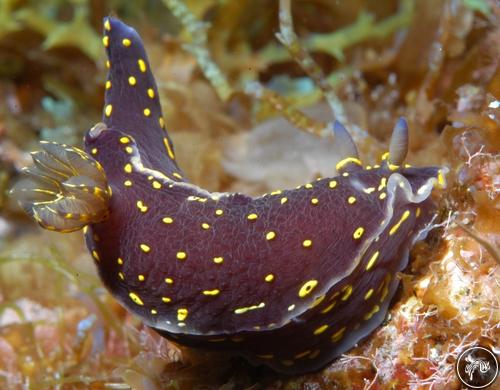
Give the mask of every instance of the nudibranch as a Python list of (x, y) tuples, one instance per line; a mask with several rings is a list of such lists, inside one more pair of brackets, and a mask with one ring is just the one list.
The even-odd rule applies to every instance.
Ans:
[(26, 170), (28, 175), (13, 189), (20, 203), (43, 228), (65, 232), (83, 228), (87, 245), (106, 287), (125, 307), (166, 338), (188, 346), (225, 351), (243, 356), (255, 364), (264, 364), (281, 373), (296, 374), (318, 370), (355, 345), (381, 324), (399, 284), (396, 274), (406, 268), (412, 244), (426, 235), (435, 215), (435, 206), (430, 196), (433, 187), (444, 184), (443, 171), (437, 167), (411, 167), (404, 164), (408, 141), (407, 123), (402, 119), (395, 125), (389, 149), (378, 166), (364, 167), (358, 157), (355, 145), (346, 129), (338, 122), (333, 127), (333, 134), (346, 152), (346, 157), (336, 165), (336, 176), (317, 180), (294, 189), (278, 190), (256, 198), (237, 193), (211, 193), (187, 181), (176, 162), (174, 147), (165, 128), (156, 86), (142, 42), (135, 30), (110, 16), (104, 20), (104, 42), (109, 60), (103, 119), (85, 134), (85, 152), (74, 147), (47, 142), (42, 144), (43, 151), (32, 154), (35, 166)]

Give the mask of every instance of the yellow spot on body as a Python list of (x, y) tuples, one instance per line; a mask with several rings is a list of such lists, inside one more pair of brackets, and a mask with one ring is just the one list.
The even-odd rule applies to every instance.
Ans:
[(105, 89), (109, 90), (111, 87), (112, 86), (111, 81), (107, 80), (109, 81), (106, 81), (105, 85)]
[(356, 158), (350, 157), (349, 157), (339, 161), (336, 165), (336, 170), (338, 171), (344, 167), (346, 165), (350, 163), (354, 163), (361, 166), (362, 164), (360, 160)]
[(371, 187), (367, 188), (364, 188), (363, 191), (368, 194), (369, 194), (375, 191), (376, 190), (375, 187)]
[(267, 282), (272, 282), (274, 280), (274, 276), (273, 274), (269, 274), (265, 276), (264, 280)]
[(421, 208), (419, 207), (417, 207), (416, 212), (415, 214), (417, 218), (421, 215)]
[(282, 205), (286, 203), (288, 200), (286, 197), (284, 197), (280, 199), (280, 202)]
[(320, 295), (322, 296), (317, 297), (311, 305), (310, 308), (313, 308), (317, 306), (325, 299), (325, 295)]
[(379, 255), (379, 251), (376, 251), (371, 257), (368, 262), (366, 268), (367, 271), (369, 271), (374, 265)]
[(318, 349), (315, 350), (310, 354), (308, 358), (310, 359), (314, 359), (320, 354), (320, 350)]
[(211, 227), (210, 226), (208, 223), (202, 223), (201, 225), (202, 229), (207, 230)]
[(179, 251), (178, 253), (177, 251), (176, 258), (180, 260), (185, 260), (187, 258), (187, 254), (185, 252), (181, 251)]
[(252, 213), (248, 215), (247, 214), (247, 219), (250, 220), (255, 220), (259, 217), (258, 216), (256, 213)]
[(113, 105), (110, 104), (106, 105), (105, 110), (105, 114), (107, 117), (111, 117), (110, 116), (112, 112), (112, 106)]
[(383, 193), (380, 193), (379, 198), (381, 200), (385, 199), (387, 195), (385, 192), (381, 192)]
[(310, 294), (315, 287), (317, 286), (318, 282), (317, 280), (311, 280), (303, 284), (298, 293), (299, 298), (303, 298)]
[(132, 165), (129, 163), (127, 163), (124, 167), (124, 171), (127, 173), (132, 173)]
[(172, 301), (171, 298), (167, 297), (162, 297), (162, 301), (165, 303), (170, 303)]
[[(171, 159), (175, 159), (175, 157), (170, 145), (170, 144), (167, 138), (163, 138), (164, 144), (168, 154)], [(174, 175), (175, 177), (175, 174)]]
[(108, 31), (112, 30), (111, 29), (111, 26), (109, 20), (110, 19), (106, 19), (104, 23), (104, 28)]
[(173, 223), (173, 218), (169, 217), (164, 217), (162, 220), (162, 222), (166, 224), (170, 224)]
[(312, 245), (312, 240), (308, 239), (307, 239), (303, 241), (302, 246), (305, 248), (310, 248)]
[(128, 79), (128, 81), (129, 85), (134, 86), (135, 86), (137, 82), (135, 77), (134, 76), (130, 76)]
[(164, 118), (160, 116), (158, 120), (161, 128), (163, 129), (165, 127), (165, 123)]
[(149, 117), (151, 113), (151, 110), (149, 108), (145, 108), (143, 111), (144, 116)]
[(348, 203), (350, 204), (354, 204), (356, 202), (356, 198), (354, 196), (350, 196), (348, 199)]
[(219, 264), (223, 263), (224, 260), (223, 257), (214, 257), (213, 260), (214, 263)]
[(111, 65), (110, 61), (108, 59), (105, 63), (106, 68), (109, 69), (110, 69)]
[(353, 287), (351, 285), (347, 285), (341, 290), (345, 293), (344, 294), (341, 298), (342, 301), (346, 301), (351, 295), (353, 290)]
[(266, 303), (262, 302), (257, 305), (253, 305), (251, 306), (238, 308), (234, 310), (234, 313), (237, 314), (243, 314), (249, 311), (264, 308)]
[(271, 241), (269, 240), (274, 240), (276, 237), (276, 233), (272, 231), (271, 231), (267, 233), (266, 234), (266, 240)]
[(270, 195), (278, 195), (282, 193), (282, 192), (281, 190), (277, 190), (272, 192), (271, 191)]
[(341, 175), (344, 177), (348, 177), (349, 175), (349, 173), (347, 172), (345, 172)]
[(343, 327), (338, 331), (333, 334), (331, 338), (332, 342), (336, 342), (338, 341), (342, 338), (344, 333), (346, 329), (346, 327)]
[(150, 252), (150, 247), (148, 245), (144, 244), (141, 244), (139, 245), (141, 250), (146, 253)]
[(141, 72), (145, 73), (147, 69), (145, 61), (142, 59), (138, 59), (138, 65)]
[(156, 315), (157, 314), (157, 310), (155, 309), (151, 309), (151, 311), (150, 311), (152, 315)]
[(133, 152), (133, 148), (131, 146), (127, 146), (126, 145), (125, 150), (128, 154), (132, 154)]
[(385, 299), (389, 291), (388, 285), (390, 280), (390, 278), (385, 284), (384, 282), (384, 287), (382, 291), (382, 292), (380, 299), (381, 304)]
[(311, 202), (312, 205), (317, 205), (319, 202), (320, 201), (316, 198), (312, 198), (310, 202)]
[(288, 311), (293, 311), (295, 308), (295, 304), (293, 304), (288, 307)]
[(97, 251), (93, 250), (92, 253), (93, 258), (97, 261), (100, 261), (100, 259), (99, 255)]
[(207, 340), (210, 342), (221, 342), (226, 340), (226, 338), (224, 337), (220, 338), (215, 338)]
[(372, 287), (371, 289), (368, 290), (364, 297), (365, 300), (368, 300), (372, 295), (374, 291)]
[(161, 189), (162, 187), (161, 183), (157, 181), (153, 181), (152, 185), (154, 189)]
[(389, 234), (390, 235), (392, 235), (396, 233), (396, 232), (404, 221), (409, 218), (410, 212), (411, 211), (406, 210), (402, 215), (399, 221), (390, 229)]
[(148, 207), (140, 200), (138, 200), (136, 204), (139, 210), (143, 213), (147, 212), (148, 211)]
[(129, 295), (130, 299), (136, 304), (141, 306), (145, 305), (144, 304), (142, 300), (136, 293), (132, 292), (130, 292)]
[(444, 177), (443, 171), (439, 170), (437, 178), (440, 188), (444, 188), (446, 184), (446, 181)]
[(306, 351), (299, 353), (294, 356), (295, 359), (299, 359), (304, 357), (310, 354), (311, 352), (310, 350), (306, 350)]
[(109, 36), (105, 35), (102, 39), (103, 44), (106, 48), (109, 47)]
[(98, 149), (97, 148), (93, 148), (91, 151), (92, 156), (93, 155), (96, 155), (98, 153)]
[(123, 46), (128, 47), (132, 46), (131, 45), (131, 40), (126, 38), (125, 37), (122, 41)]
[(224, 214), (222, 213), (224, 213), (222, 209), (218, 209), (215, 211), (215, 215), (220, 216)]
[(389, 157), (389, 152), (386, 152), (382, 154), (381, 159), (383, 161), (387, 160)]
[(390, 274), (388, 273), (385, 274), (384, 280), (379, 287), (377, 291), (378, 293), (382, 288), (382, 287), (386, 288), (389, 284), (392, 278)]
[(333, 180), (329, 182), (329, 188), (333, 188), (332, 189), (336, 187), (337, 185), (337, 181)]
[(155, 96), (154, 90), (152, 88), (148, 88), (147, 93), (149, 97), (153, 99)]
[(362, 236), (364, 232), (364, 228), (362, 227), (358, 227), (353, 234), (353, 238), (356, 239), (362, 238), (360, 237)]
[(125, 278), (123, 272), (119, 272), (118, 275), (121, 280), (124, 280)]
[(185, 308), (181, 308), (177, 310), (177, 320), (179, 321), (183, 321), (187, 318), (188, 314), (188, 310)]
[(123, 263), (124, 263), (122, 258), (118, 257), (120, 258), (117, 258), (117, 262), (119, 265), (123, 265)]
[(324, 332), (329, 326), (326, 324), (323, 325), (315, 329), (313, 333), (315, 334), (313, 335), (318, 335)]
[(215, 296), (219, 294), (220, 292), (220, 290), (218, 289), (215, 289), (211, 290), (205, 290), (203, 291), (203, 295), (210, 296)]
[(177, 178), (180, 179), (182, 179), (182, 177), (179, 173), (175, 172), (174, 171), (172, 175)]
[(141, 274), (138, 275), (138, 280), (140, 281), (144, 281), (145, 280), (145, 276)]
[(378, 305), (374, 305), (371, 311), (364, 316), (364, 320), (368, 320), (376, 313), (380, 310), (380, 307)]
[(336, 301), (332, 303), (320, 312), (323, 314), (326, 314), (332, 310), (335, 306), (336, 305)]
[(127, 144), (131, 141), (130, 140), (129, 138), (124, 136), (125, 137), (121, 137), (119, 140), (121, 144)]
[(387, 178), (383, 177), (384, 178), (381, 178), (380, 184), (378, 188), (378, 191), (380, 191), (384, 188), (386, 187), (387, 182)]
[(314, 186), (310, 183), (308, 183), (303, 186), (307, 189), (312, 189), (313, 187)]

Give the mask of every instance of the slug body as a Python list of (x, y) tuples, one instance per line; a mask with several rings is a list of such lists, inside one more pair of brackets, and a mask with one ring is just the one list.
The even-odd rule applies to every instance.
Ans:
[[(436, 211), (429, 195), (432, 189), (443, 177), (438, 167), (414, 168), (402, 166), (406, 143), (404, 122), (394, 133), (398, 137), (378, 167), (364, 168), (352, 153), (337, 165), (338, 176), (313, 182), (292, 190), (281, 190), (256, 198), (240, 194), (211, 193), (185, 181), (175, 161), (174, 148), (164, 126), (157, 90), (141, 40), (136, 31), (114, 18), (105, 18), (104, 42), (110, 59), (103, 122), (89, 131), (85, 138), (85, 151), (94, 158), (105, 173), (110, 194), (107, 218), (85, 227), (86, 242), (106, 286), (124, 306), (165, 337), (186, 345), (230, 351), (258, 364), (265, 364), (282, 373), (297, 374), (319, 369), (366, 337), (383, 321), (399, 283), (396, 273), (406, 268), (410, 246), (425, 235)], [(336, 134), (341, 141), (347, 134), (338, 127)]]

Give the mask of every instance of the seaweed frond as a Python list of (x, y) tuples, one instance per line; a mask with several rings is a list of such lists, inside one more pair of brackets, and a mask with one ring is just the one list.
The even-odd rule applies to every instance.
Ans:
[(274, 110), (282, 115), (288, 121), (299, 129), (316, 136), (323, 137), (330, 136), (332, 132), (329, 124), (313, 119), (292, 106), (283, 96), (263, 86), (257, 82), (248, 83), (245, 89), (246, 93), (261, 101), (270, 105)]
[(209, 25), (196, 19), (195, 15), (193, 14), (182, 0), (162, 0), (172, 13), (181, 23), (191, 37), (191, 42), (184, 44), (184, 48), (193, 55), (206, 78), (208, 79), (216, 91), (219, 97), (222, 101), (226, 101), (232, 95), (233, 91), (225, 76), (213, 59), (207, 47), (207, 30)]
[(335, 119), (343, 123), (347, 123), (347, 119), (343, 105), (328, 81), (325, 77), (324, 73), (308, 52), (300, 43), (293, 27), (293, 19), (291, 11), (291, 0), (280, 0), (280, 10), (279, 14), (280, 32), (276, 34), (277, 38), (285, 47), (289, 52), (292, 57), (302, 68), (321, 90), (332, 110), (334, 114)]

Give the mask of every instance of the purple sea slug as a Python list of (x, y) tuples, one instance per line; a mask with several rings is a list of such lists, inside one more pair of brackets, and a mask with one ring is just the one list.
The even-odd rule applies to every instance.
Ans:
[(110, 17), (105, 19), (103, 40), (109, 60), (103, 120), (85, 134), (85, 151), (69, 146), (42, 141), (42, 151), (33, 153), (34, 164), (13, 191), (26, 211), (44, 228), (62, 232), (83, 229), (87, 245), (106, 287), (125, 307), (166, 338), (188, 346), (224, 351), (243, 356), (255, 364), (264, 364), (281, 373), (297, 374), (318, 370), (355, 345), (381, 324), (399, 284), (395, 274), (405, 269), (412, 244), (425, 236), (435, 215), (435, 207), (429, 194), (435, 185), (444, 185), (443, 170), (437, 167), (410, 167), (404, 164), (408, 141), (407, 123), (401, 118), (394, 128), (388, 153), (383, 156), (379, 166), (364, 167), (358, 157), (355, 145), (345, 128), (338, 121), (331, 130), (347, 155), (336, 167), (337, 176), (318, 180), (293, 189), (275, 191), (258, 198), (236, 193), (211, 193), (187, 181), (176, 162), (174, 147), (165, 127), (156, 86), (142, 42), (136, 31), (118, 20)]

